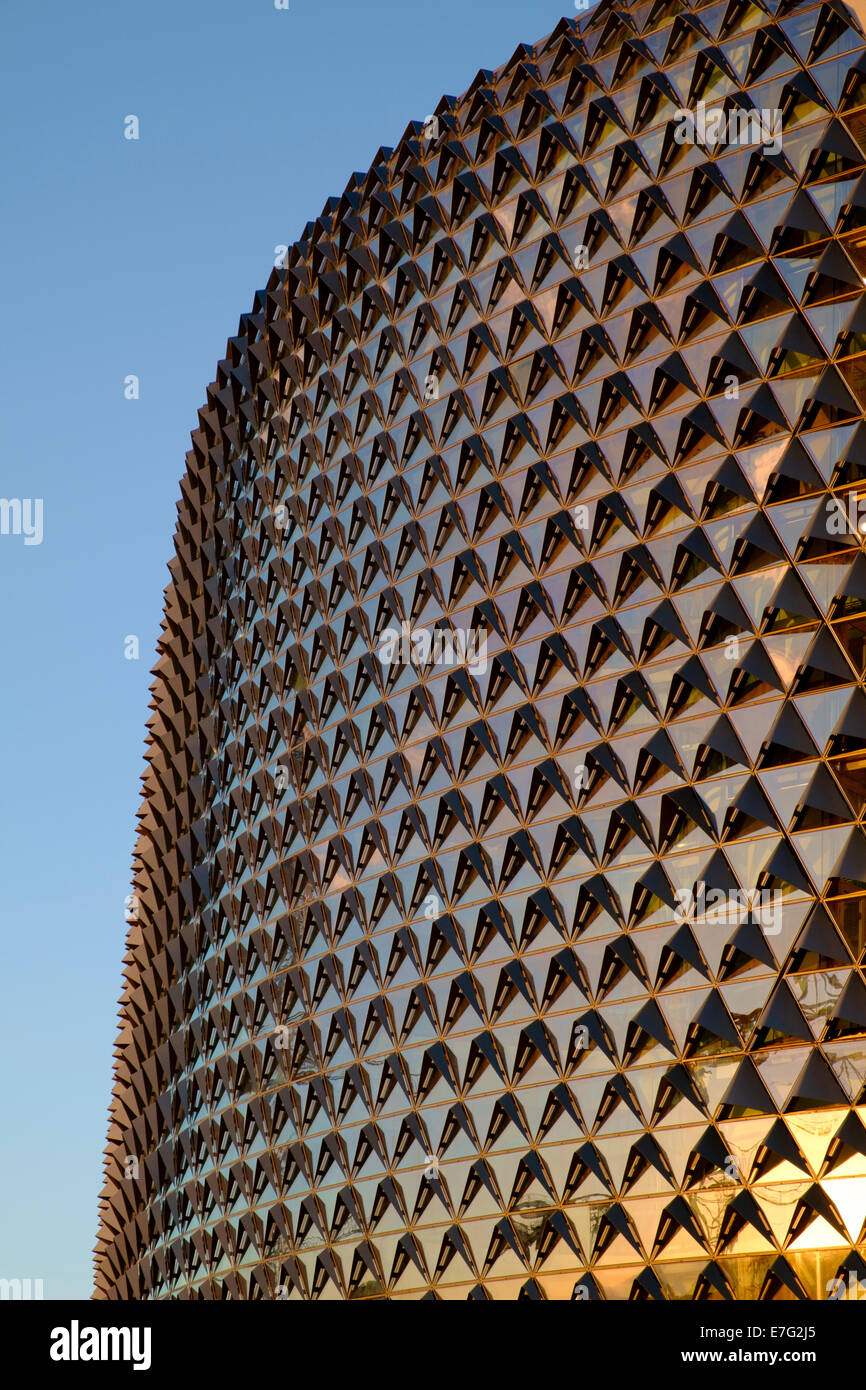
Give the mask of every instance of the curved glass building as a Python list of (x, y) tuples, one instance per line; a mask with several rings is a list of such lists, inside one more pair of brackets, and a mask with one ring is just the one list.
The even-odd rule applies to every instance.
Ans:
[(824, 1299), (840, 1278), (865, 1277), (866, 1165), (866, 555), (866, 45), (856, 15), (840, 3), (650, 0), (628, 7), (601, 2), (414, 124), (304, 230), (229, 342), (188, 453), (155, 676), (96, 1260), (98, 1298)]

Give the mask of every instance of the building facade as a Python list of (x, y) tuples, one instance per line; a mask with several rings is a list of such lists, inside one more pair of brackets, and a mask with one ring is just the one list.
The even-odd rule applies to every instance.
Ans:
[(759, 0), (602, 2), (414, 124), (305, 229), (229, 342), (188, 453), (154, 684), (96, 1260), (97, 1298), (820, 1299), (866, 1275), (866, 835), (866, 430), (866, 45), (856, 15), (842, 4)]

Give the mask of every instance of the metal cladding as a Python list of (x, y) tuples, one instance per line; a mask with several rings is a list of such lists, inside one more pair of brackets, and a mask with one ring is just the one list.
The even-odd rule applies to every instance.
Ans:
[(649, 1), (630, 8), (603, 3), (442, 103), (309, 224), (230, 341), (188, 455), (155, 676), (96, 1262), (98, 1298), (824, 1298), (836, 1278), (866, 1277), (866, 835), (866, 487), (866, 297), (866, 47), (855, 15), (842, 4)]

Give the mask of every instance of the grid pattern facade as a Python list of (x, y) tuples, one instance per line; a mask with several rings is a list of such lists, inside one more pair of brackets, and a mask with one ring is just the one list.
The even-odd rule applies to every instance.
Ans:
[[(409, 129), (307, 227), (230, 339), (188, 453), (154, 683), (96, 1259), (97, 1298), (819, 1298), (840, 1269), (866, 1274), (866, 893), (866, 560), (856, 518), (866, 459), (866, 51), (859, 23), (842, 3), (653, 0), (629, 7), (601, 3), (579, 24), (572, 19)], [(699, 103), (781, 113), (781, 146), (679, 143), (677, 111)], [(384, 630), (483, 633), (483, 662), (382, 661)], [(699, 891), (747, 904), (743, 912), (697, 910)]]

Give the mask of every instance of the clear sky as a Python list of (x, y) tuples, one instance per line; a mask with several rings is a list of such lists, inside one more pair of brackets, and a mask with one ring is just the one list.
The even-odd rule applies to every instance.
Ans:
[[(0, 1278), (43, 1278), (46, 1298), (89, 1297), (130, 871), (150, 678), (188, 435), (228, 339), (270, 273), (275, 246), (293, 241), (356, 170), (367, 170), (380, 145), (395, 145), (411, 119), (424, 120), (444, 93), (460, 94), (481, 67), (496, 68), (523, 42), (535, 42), (574, 10), (572, 0), (291, 0), (286, 12), (267, 0), (0, 0), (0, 98), (2, 219), (0, 223), (0, 384), (0, 497), (42, 503), (41, 544), (37, 508), (25, 506), (19, 535), (12, 509), (0, 545), (3, 620), (0, 695)], [(124, 139), (124, 120), (134, 114), (140, 121), (138, 141)], [(139, 399), (125, 399), (125, 380), (139, 377)], [(141, 644), (137, 662), (123, 655), (131, 635)]]

